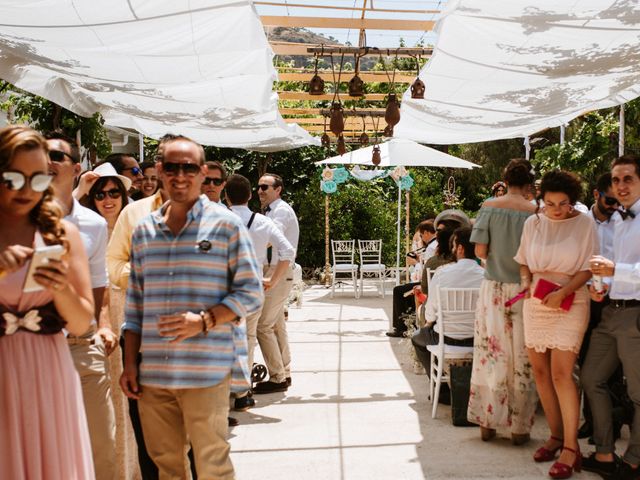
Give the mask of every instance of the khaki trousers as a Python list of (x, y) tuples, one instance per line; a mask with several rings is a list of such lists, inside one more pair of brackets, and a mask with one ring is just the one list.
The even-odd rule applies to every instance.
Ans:
[(234, 471), (229, 455), (230, 447), (227, 442), (230, 383), (229, 375), (222, 382), (214, 386), (201, 388), (171, 389), (143, 386), (141, 398), (138, 403), (144, 438), (148, 453), (158, 468), (160, 480), (187, 480), (191, 478), (190, 469), (186, 454), (190, 443), (193, 451), (198, 480), (223, 480), (234, 479)]
[(92, 332), (78, 338), (70, 335), (67, 339), (75, 367), (79, 374), (80, 378), (90, 437), (96, 480), (117, 480), (117, 469), (115, 439), (116, 435), (115, 416), (110, 387), (110, 378), (108, 372), (107, 358), (102, 340)]
[[(265, 292), (265, 299), (257, 327), (257, 338), (270, 376), (270, 380), (279, 383), (285, 382), (286, 378), (291, 376), (290, 371), (291, 358), (284, 312), (284, 305), (293, 286), (292, 277), (294, 272), (290, 266), (285, 276), (277, 285)], [(274, 267), (265, 268), (265, 276), (269, 277)]]

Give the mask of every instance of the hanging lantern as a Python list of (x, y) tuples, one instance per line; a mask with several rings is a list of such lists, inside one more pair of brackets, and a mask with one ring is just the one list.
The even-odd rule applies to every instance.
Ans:
[(344, 123), (343, 108), (340, 102), (333, 102), (330, 109), (330, 129), (336, 136), (340, 136), (344, 129)]
[(369, 137), (364, 131), (359, 137), (359, 142), (361, 146), (365, 147), (369, 145)]
[(341, 133), (338, 138), (337, 143), (337, 150), (340, 155), (344, 155), (346, 152), (346, 147), (344, 137)]
[(411, 98), (416, 99), (424, 99), (425, 88), (425, 84), (419, 77), (420, 69), (420, 65), (419, 56), (415, 56), (416, 62), (417, 76), (410, 88), (411, 92)]
[(425, 90), (426, 88), (424, 83), (418, 76), (411, 86), (411, 98), (416, 99), (424, 99)]
[(318, 74), (318, 58), (316, 55), (314, 71), (314, 75), (309, 82), (309, 95), (320, 95), (324, 94), (324, 81)]
[(400, 120), (400, 106), (399, 102), (395, 93), (390, 93), (388, 96), (386, 109), (385, 114), (385, 120), (389, 126), (394, 127)]
[(349, 96), (356, 97), (360, 97), (364, 96), (364, 83), (357, 73), (353, 77), (349, 82), (348, 87), (348, 92)]
[(329, 135), (326, 132), (322, 135), (321, 140), (322, 147), (329, 148), (331, 144)]
[(372, 162), (374, 166), (379, 166), (381, 162), (381, 153), (379, 145), (376, 144), (373, 148), (372, 158)]

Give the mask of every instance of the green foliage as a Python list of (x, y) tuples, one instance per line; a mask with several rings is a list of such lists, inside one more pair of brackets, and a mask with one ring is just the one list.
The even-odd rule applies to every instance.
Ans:
[(60, 129), (69, 136), (75, 138), (78, 129), (81, 133), (82, 145), (88, 148), (95, 147), (98, 157), (103, 157), (111, 153), (111, 145), (104, 127), (104, 121), (98, 112), (91, 117), (83, 117), (75, 114), (41, 97), (20, 90), (13, 86), (5, 84), (12, 92), (6, 101), (0, 104), (0, 109), (8, 112), (12, 110), (17, 122), (30, 124), (34, 128), (42, 132), (46, 132)]

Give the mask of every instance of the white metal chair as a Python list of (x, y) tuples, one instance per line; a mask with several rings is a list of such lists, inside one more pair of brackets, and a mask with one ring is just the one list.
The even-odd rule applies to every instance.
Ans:
[(474, 347), (452, 346), (444, 343), (445, 336), (450, 336), (452, 329), (460, 332), (460, 327), (469, 328), (470, 336), (473, 336), (475, 312), (480, 288), (442, 288), (436, 287), (434, 291), (430, 291), (429, 295), (436, 295), (437, 317), (436, 321), (439, 325), (439, 343), (435, 345), (428, 345), (427, 349), (431, 354), (431, 361), (429, 375), (429, 396), (432, 402), (432, 418), (436, 417), (439, 395), (442, 381), (449, 381), (449, 375), (444, 373), (446, 365), (449, 360), (472, 360)]
[(382, 240), (358, 240), (360, 261), (360, 293), (362, 296), (365, 277), (370, 278), (377, 278), (379, 281), (379, 286), (383, 299), (385, 296), (384, 286), (386, 271), (386, 267), (382, 262), (381, 258), (382, 252)]
[[(331, 240), (333, 257), (332, 274), (332, 285), (331, 298), (333, 298), (335, 291), (335, 286), (339, 281), (343, 286), (350, 276), (354, 291), (354, 297), (358, 299), (358, 283), (357, 276), (358, 266), (355, 262), (355, 240)], [(337, 278), (340, 273), (341, 277)]]

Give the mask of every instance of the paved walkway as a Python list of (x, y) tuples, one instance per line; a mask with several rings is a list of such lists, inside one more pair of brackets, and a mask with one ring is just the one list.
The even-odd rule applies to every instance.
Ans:
[[(535, 464), (530, 457), (548, 434), (543, 416), (539, 415), (529, 445), (513, 447), (506, 435), (489, 443), (480, 442), (478, 427), (453, 427), (450, 421), (450, 407), (440, 405), (437, 419), (431, 419), (431, 406), (427, 399), (427, 376), (414, 374), (405, 340), (385, 337), (391, 310), (391, 298), (379, 299), (372, 290), (357, 301), (346, 292), (330, 299), (328, 289), (313, 287), (305, 291), (303, 307), (290, 309), (288, 328), (293, 360), (292, 387), (285, 393), (256, 396), (257, 407), (244, 413), (234, 413), (241, 425), (231, 430), (232, 457), (239, 480), (260, 479), (349, 480), (424, 479), (546, 479), (550, 464)], [(584, 472), (573, 477), (586, 480), (600, 477)], [(581, 447), (586, 451), (592, 450), (584, 443)]]

